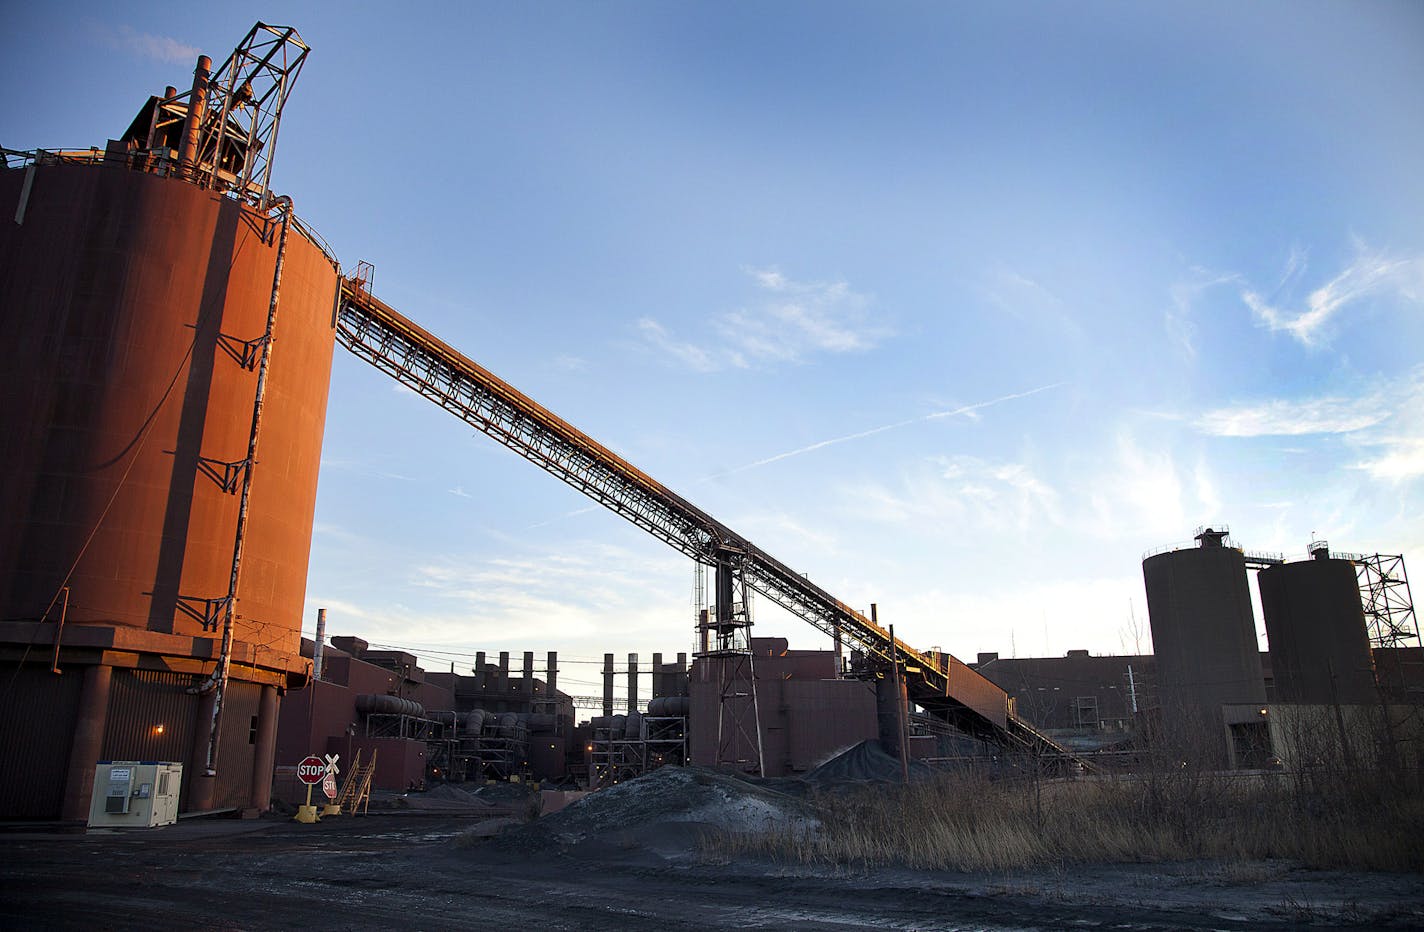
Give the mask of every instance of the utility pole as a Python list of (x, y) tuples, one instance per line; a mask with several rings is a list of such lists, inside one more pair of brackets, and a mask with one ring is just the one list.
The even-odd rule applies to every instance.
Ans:
[[(891, 645), (891, 686), (893, 690), (898, 750), (901, 766), (903, 782), (908, 785), (909, 781), (908, 760), (908, 740), (906, 722), (908, 712), (906, 695), (900, 671), (897, 643), (895, 639), (893, 624), (889, 629)], [(876, 603), (871, 603), (871, 620), (873, 625), (878, 625), (878, 613)]]

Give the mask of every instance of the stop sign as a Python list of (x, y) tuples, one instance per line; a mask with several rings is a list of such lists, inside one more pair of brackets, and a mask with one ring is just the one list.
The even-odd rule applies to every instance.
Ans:
[(316, 756), (307, 756), (297, 767), (297, 775), (301, 782), (314, 785), (322, 782), (327, 772), (326, 764)]

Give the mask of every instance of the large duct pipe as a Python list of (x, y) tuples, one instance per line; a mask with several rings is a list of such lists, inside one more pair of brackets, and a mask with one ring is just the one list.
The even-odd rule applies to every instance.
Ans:
[(606, 652), (604, 656), (603, 673), (603, 713), (605, 717), (612, 716), (613, 712), (614, 670), (614, 655)]
[(180, 165), (185, 172), (191, 174), (196, 162), (202, 123), (205, 115), (208, 86), (212, 62), (208, 56), (200, 55), (197, 60), (187, 114), (183, 128), (182, 145), (179, 158)]
[(395, 714), (416, 717), (424, 717), (425, 711), (423, 705), (417, 701), (384, 694), (363, 694), (356, 697), (356, 710), (362, 714)]
[(279, 706), (279, 699), (276, 688), (270, 684), (262, 686), (259, 701), (254, 748), (250, 801), (250, 807), (264, 813), (270, 807), (272, 783), (274, 773), (275, 751)]
[(636, 712), (638, 708), (638, 654), (631, 652), (628, 656), (627, 683), (627, 692), (628, 710), (630, 714)]
[(318, 682), (322, 677), (324, 654), (324, 644), (326, 624), (326, 609), (321, 607), (318, 611), (313, 653), (312, 679)]

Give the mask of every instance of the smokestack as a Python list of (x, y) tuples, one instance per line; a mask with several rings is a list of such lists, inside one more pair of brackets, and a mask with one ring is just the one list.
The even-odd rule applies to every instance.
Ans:
[(603, 673), (603, 716), (612, 716), (613, 710), (614, 664), (614, 654), (606, 652), (604, 656)]
[(208, 86), (212, 62), (208, 56), (202, 54), (197, 60), (191, 94), (188, 103), (188, 112), (184, 125), (179, 161), (183, 170), (190, 173), (195, 165), (202, 123), (205, 115)]
[(666, 695), (664, 684), (664, 679), (662, 670), (663, 664), (663, 654), (655, 652), (652, 656), (651, 679), (652, 698), (658, 698)]
[(528, 699), (532, 699), (534, 692), (534, 653), (531, 651), (525, 651), (523, 657), (523, 672), (522, 693)]
[(477, 679), (477, 686), (484, 687), (487, 683), (485, 670), (486, 662), (486, 655), (484, 651), (477, 651), (476, 656), (475, 666), (473, 671)]
[(499, 656), (498, 691), (503, 694), (509, 692), (509, 651), (500, 651)]
[(313, 661), (312, 676), (313, 680), (321, 680), (324, 656), (324, 643), (326, 624), (326, 609), (320, 607), (318, 611), (313, 653)]
[(165, 87), (163, 98), (166, 101), (170, 100), (177, 96), (177, 89), (173, 86), (170, 85)]
[(631, 652), (628, 656), (628, 669), (627, 673), (628, 683), (628, 713), (637, 712), (638, 704), (638, 655)]
[(558, 671), (557, 658), (557, 652), (551, 651), (547, 653), (546, 672), (547, 694), (551, 697), (556, 693), (557, 687), (557, 675)]

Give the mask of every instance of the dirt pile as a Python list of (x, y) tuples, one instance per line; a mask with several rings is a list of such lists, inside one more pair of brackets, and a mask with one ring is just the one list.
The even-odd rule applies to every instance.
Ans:
[[(877, 740), (867, 740), (848, 748), (807, 773), (804, 778), (810, 784), (828, 784), (858, 782), (899, 782), (904, 778), (900, 760), (886, 753)], [(911, 780), (920, 780), (934, 775), (935, 771), (927, 763), (911, 760), (909, 764), (909, 773)]]
[(511, 842), (528, 845), (568, 847), (591, 843), (641, 847), (665, 855), (690, 852), (700, 835), (709, 831), (745, 834), (779, 830), (812, 832), (820, 825), (809, 806), (799, 800), (733, 776), (701, 768), (668, 766), (628, 782), (594, 792), (567, 807), (506, 836)]

